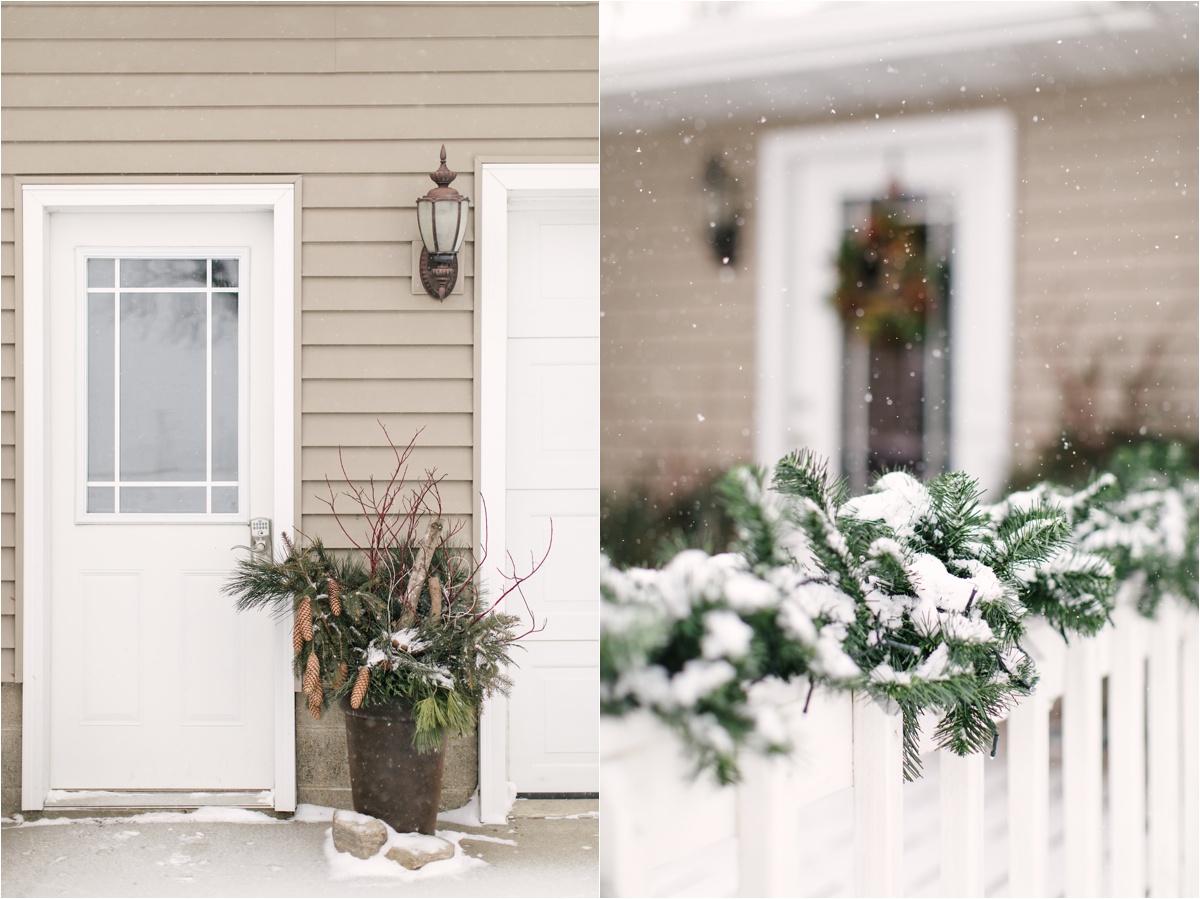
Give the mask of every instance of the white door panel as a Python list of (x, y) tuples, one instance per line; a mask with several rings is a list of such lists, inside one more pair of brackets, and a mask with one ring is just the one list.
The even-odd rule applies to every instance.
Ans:
[[(273, 787), (274, 712), (273, 624), (266, 614), (238, 614), (221, 589), (247, 541), (250, 516), (272, 517), (271, 456), (272, 229), (269, 213), (92, 213), (53, 213), (50, 226), (49, 438), (47, 448), (50, 567), (50, 787), (69, 790), (259, 790)], [(240, 274), (225, 278), (220, 268), (230, 257), (238, 260)]]
[[(599, 273), (598, 202), (593, 197), (543, 202), (519, 201), (509, 210), (510, 272), (507, 352), (506, 481), (505, 548), (522, 568), (551, 548), (543, 568), (522, 587), (525, 597), (544, 630), (529, 637), (519, 657), (509, 709), (509, 777), (521, 792), (593, 792), (598, 789), (599, 593)], [(509, 611), (523, 613), (521, 602), (510, 598)]]
[[(530, 636), (530, 640), (598, 640), (597, 598), (599, 594), (599, 568), (596, 557), (599, 540), (599, 519), (595, 492), (591, 490), (523, 490), (508, 492), (508, 541), (511, 547), (551, 547), (543, 568), (521, 588), (538, 620), (547, 622), (546, 630)], [(518, 557), (518, 564), (528, 561)]]
[[(521, 727), (521, 748), (510, 757), (510, 776), (522, 792), (598, 792), (597, 748), (598, 744), (599, 662), (598, 643), (591, 641), (556, 641), (539, 644), (528, 653), (518, 653), (510, 711), (511, 720)], [(529, 657), (536, 654), (536, 664)]]
[(599, 488), (599, 419), (593, 398), (599, 397), (599, 346), (596, 338), (534, 339), (509, 339), (508, 406), (518, 430), (510, 424), (507, 474), (509, 490)]
[(510, 242), (521, 254), (521, 267), (511, 281), (508, 332), (509, 338), (550, 337), (599, 337), (598, 289), (599, 285), (599, 227), (597, 206), (584, 198), (554, 201), (556, 206), (573, 208), (548, 208), (531, 200), (516, 206), (510, 214)]

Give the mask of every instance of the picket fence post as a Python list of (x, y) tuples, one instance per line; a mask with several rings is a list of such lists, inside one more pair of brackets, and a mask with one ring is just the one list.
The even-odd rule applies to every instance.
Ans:
[(800, 887), (800, 870), (794, 859), (798, 843), (800, 810), (791, 803), (791, 777), (795, 762), (777, 757), (747, 756), (743, 762), (744, 780), (737, 788), (738, 878), (739, 894), (748, 897), (796, 896)]
[[(640, 824), (651, 816), (638, 802), (645, 799), (630, 779), (627, 759), (618, 753), (607, 759), (601, 770), (600, 813), (600, 834), (602, 858), (600, 887), (602, 894), (617, 897), (651, 895), (648, 859), (643, 849), (645, 835)], [(601, 739), (611, 750), (624, 740), (631, 740), (640, 728), (631, 718), (613, 722), (601, 721)], [(645, 750), (645, 743), (635, 742), (635, 753)], [(674, 770), (669, 776), (678, 776)]]
[[(1041, 675), (1041, 681), (1033, 693), (1019, 700), (1007, 718), (1008, 870), (1009, 896), (1047, 896), (1049, 869), (1049, 775), (1050, 771), (1049, 714), (1054, 698), (1053, 679), (1061, 673), (1061, 644), (1042, 640), (1044, 646), (1036, 659)], [(1032, 648), (1034, 638), (1028, 638)]]
[(984, 753), (974, 753), (962, 758), (947, 750), (939, 752), (940, 778), (940, 882), (942, 895), (946, 897), (983, 897), (985, 886), (984, 867), (985, 839), (984, 772)]
[(1112, 646), (1108, 694), (1108, 780), (1110, 801), (1111, 893), (1120, 896), (1144, 895), (1146, 887), (1146, 854), (1147, 850), (1145, 721), (1146, 701), (1146, 622), (1136, 609), (1120, 601), (1113, 613)]
[(1181, 660), (1182, 671), (1183, 757), (1184, 764), (1182, 785), (1183, 813), (1182, 844), (1185, 848), (1182, 889), (1183, 895), (1200, 896), (1200, 852), (1195, 851), (1200, 842), (1200, 679), (1197, 675), (1200, 665), (1198, 650), (1200, 646), (1200, 630), (1195, 609), (1190, 609), (1183, 617), (1182, 631), (1184, 638)]
[(887, 711), (865, 693), (854, 693), (853, 704), (854, 883), (856, 896), (898, 896), (903, 894), (903, 815), (902, 718), (900, 714)]
[(1065, 895), (1069, 897), (1090, 897), (1099, 895), (1102, 854), (1102, 751), (1103, 747), (1101, 685), (1098, 667), (1096, 638), (1077, 638), (1068, 649), (1065, 663), (1062, 717), (1064, 860)]
[[(1180, 615), (1176, 614), (1176, 601), (1168, 600), (1159, 604), (1157, 618), (1152, 628), (1147, 695), (1149, 712), (1148, 757), (1149, 783), (1149, 896), (1180, 896), (1181, 845), (1180, 841), (1181, 819), (1180, 791), (1182, 784), (1180, 708)], [(1187, 847), (1189, 852), (1195, 852), (1195, 845)]]

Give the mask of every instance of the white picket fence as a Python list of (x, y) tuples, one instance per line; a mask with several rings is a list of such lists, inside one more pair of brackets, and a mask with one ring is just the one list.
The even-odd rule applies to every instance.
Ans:
[[(746, 758), (740, 785), (719, 789), (707, 773), (696, 779), (672, 734), (646, 714), (602, 721), (601, 737), (602, 896), (894, 896), (921, 894), (952, 896), (1198, 896), (1200, 717), (1197, 614), (1165, 602), (1156, 621), (1149, 622), (1123, 606), (1114, 613), (1114, 624), (1095, 638), (1064, 644), (1060, 635), (1044, 626), (1033, 627), (1023, 644), (1036, 661), (1042, 678), (1039, 689), (1016, 708), (1002, 726), (1002, 753), (994, 760), (930, 750), (923, 782), (902, 784), (900, 719), (865, 697), (815, 693), (805, 715), (803, 685), (786, 710), (797, 749), (789, 758)], [(845, 814), (836, 812), (838, 797), (845, 797)]]

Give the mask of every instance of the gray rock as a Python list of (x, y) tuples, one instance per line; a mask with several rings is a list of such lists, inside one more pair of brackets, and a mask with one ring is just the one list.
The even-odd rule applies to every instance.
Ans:
[(370, 816), (339, 809), (334, 812), (332, 829), (334, 844), (338, 851), (347, 852), (361, 859), (367, 859), (378, 853), (388, 839), (387, 827), (383, 822)]
[(416, 870), (432, 862), (452, 858), (455, 852), (454, 844), (435, 836), (416, 834), (401, 835), (386, 854), (387, 858), (394, 861), (410, 870)]

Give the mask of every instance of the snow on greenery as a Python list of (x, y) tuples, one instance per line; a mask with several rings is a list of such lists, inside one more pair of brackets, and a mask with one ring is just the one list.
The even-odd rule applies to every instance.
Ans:
[(719, 485), (719, 496), (736, 525), (736, 543), (724, 554), (685, 549), (660, 569), (619, 570), (601, 557), (602, 711), (611, 715), (646, 708), (677, 732), (702, 769), (711, 769), (721, 783), (737, 780), (739, 751), (784, 752), (790, 748), (777, 701), (779, 683), (798, 682), (803, 689), (862, 690), (903, 715), (906, 778), (920, 775), (919, 715), (930, 711), (938, 717), (935, 742), (961, 755), (993, 748), (999, 719), (1037, 684), (1037, 671), (1020, 645), (1029, 614), (1043, 617), (1062, 633), (1095, 634), (1108, 621), (1118, 583), (1136, 578), (1146, 614), (1168, 593), (1196, 602), (1197, 488), (1194, 474), (1164, 475), (1163, 460), (1133, 453), (1116, 475), (1102, 475), (1077, 493), (1045, 484), (984, 507), (976, 481), (956, 471), (923, 483), (903, 472), (884, 474), (867, 494), (852, 499), (811, 454), (801, 451), (779, 461), (769, 484), (765, 470), (748, 466), (732, 470)]

